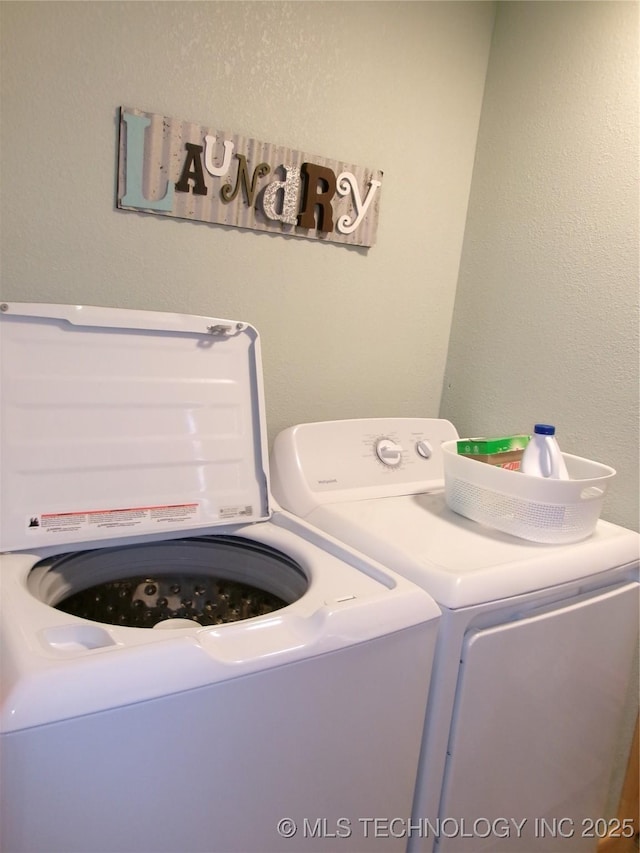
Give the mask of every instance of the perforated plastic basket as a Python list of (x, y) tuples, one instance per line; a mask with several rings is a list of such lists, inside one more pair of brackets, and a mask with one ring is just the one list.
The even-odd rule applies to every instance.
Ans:
[(560, 544), (576, 542), (588, 537), (593, 531), (600, 515), (605, 494), (616, 472), (611, 467), (579, 457), (562, 453), (571, 479), (567, 480), (544, 479), (505, 469), (458, 455), (456, 441), (449, 441), (442, 444), (444, 464), (446, 502), (452, 510), (474, 521), (527, 540), (551, 544)]

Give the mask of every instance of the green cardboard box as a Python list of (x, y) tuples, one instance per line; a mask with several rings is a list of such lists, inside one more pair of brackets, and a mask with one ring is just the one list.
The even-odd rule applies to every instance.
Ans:
[(475, 460), (513, 470), (519, 470), (522, 455), (530, 439), (529, 435), (521, 435), (489, 438), (485, 437), (476, 437), (457, 440), (457, 453)]

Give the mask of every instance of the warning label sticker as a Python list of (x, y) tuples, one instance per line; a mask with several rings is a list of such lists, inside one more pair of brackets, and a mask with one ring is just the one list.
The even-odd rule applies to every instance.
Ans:
[(253, 507), (249, 505), (243, 506), (229, 506), (221, 507), (219, 511), (219, 517), (226, 520), (227, 519), (245, 517), (251, 517), (253, 514)]
[(198, 521), (200, 514), (200, 505), (196, 503), (187, 504), (80, 511), (57, 513), (46, 513), (30, 516), (27, 522), (28, 530), (52, 534), (65, 534), (79, 531), (88, 532), (106, 528), (127, 529), (144, 527), (148, 529), (163, 526), (182, 525)]

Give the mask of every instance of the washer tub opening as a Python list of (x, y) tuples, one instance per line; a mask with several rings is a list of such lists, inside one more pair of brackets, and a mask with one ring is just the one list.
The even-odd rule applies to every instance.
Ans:
[(61, 555), (41, 561), (31, 570), (27, 584), (32, 594), (44, 603), (75, 616), (101, 623), (141, 628), (172, 627), (171, 620), (176, 620), (175, 627), (183, 627), (188, 621), (208, 626), (247, 619), (277, 611), (302, 597), (308, 588), (310, 581), (301, 566), (285, 554), (261, 543), (237, 537), (219, 536), (194, 538), (95, 550)]

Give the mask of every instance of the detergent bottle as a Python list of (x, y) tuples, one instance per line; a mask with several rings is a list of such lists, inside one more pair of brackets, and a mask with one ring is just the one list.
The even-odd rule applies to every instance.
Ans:
[(557, 441), (555, 437), (555, 426), (546, 424), (535, 424), (533, 434), (523, 454), (520, 467), (521, 472), (530, 475), (555, 479), (569, 479), (568, 472)]

